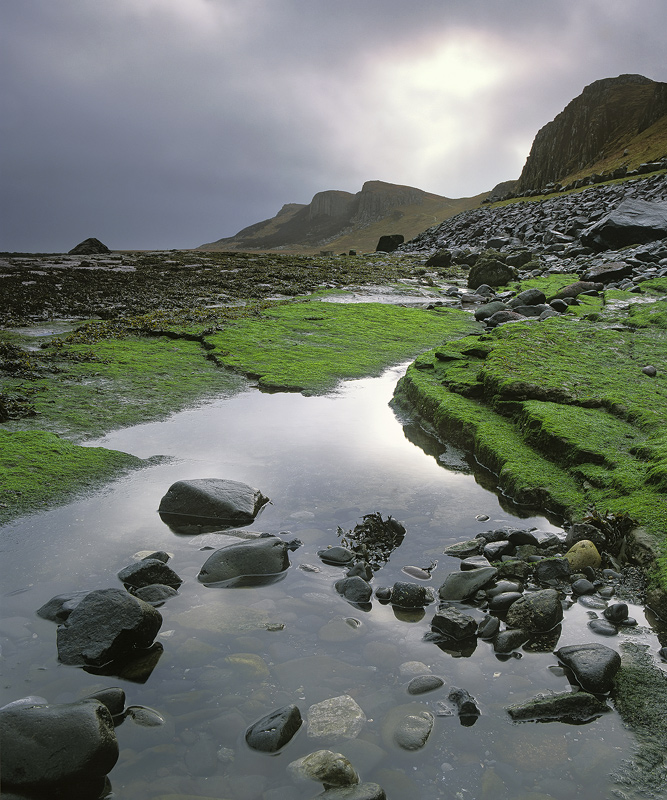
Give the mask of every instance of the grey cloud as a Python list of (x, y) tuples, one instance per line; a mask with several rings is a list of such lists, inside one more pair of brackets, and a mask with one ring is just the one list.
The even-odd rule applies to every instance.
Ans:
[[(65, 250), (91, 234), (115, 248), (189, 247), (227, 235), (275, 213), (285, 202), (308, 202), (315, 192), (335, 188), (357, 191), (364, 180), (375, 179), (407, 183), (450, 196), (472, 195), (517, 175), (534, 134), (591, 81), (624, 72), (639, 72), (664, 81), (663, 36), (667, 14), (662, 0), (601, 0), (489, 3), (485, 0), (413, 0), (339, 0), (329, 3), (306, 0), (159, 0), (118, 0), (104, 5), (81, 0), (7, 0), (0, 9), (0, 86), (4, 111), (0, 120), (2, 185), (0, 250)], [(368, 82), (369, 66), (416, 58), (451, 35), (464, 36), (467, 30), (490, 36), (508, 56), (521, 52), (530, 68), (486, 93), (475, 130), (452, 158), (443, 141), (442, 155), (424, 172), (408, 143), (404, 150), (377, 146), (392, 137), (391, 125), (374, 118), (391, 86)]]

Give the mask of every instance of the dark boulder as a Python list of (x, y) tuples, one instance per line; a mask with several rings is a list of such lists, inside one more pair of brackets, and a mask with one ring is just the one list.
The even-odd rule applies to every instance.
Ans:
[(198, 580), (203, 583), (208, 584), (218, 583), (238, 578), (253, 576), (265, 576), (276, 575), (283, 572), (289, 567), (288, 544), (276, 537), (270, 536), (228, 545), (212, 553), (203, 565), (198, 575)]
[(301, 714), (297, 706), (292, 704), (284, 706), (263, 717), (248, 728), (245, 735), (246, 743), (254, 750), (273, 753), (277, 752), (285, 746), (293, 737), (302, 725), (302, 719)]
[(546, 589), (527, 594), (512, 604), (508, 610), (506, 620), (508, 627), (521, 629), (532, 632), (539, 631), (546, 631), (556, 626), (563, 618), (563, 611), (558, 593), (553, 589)]
[(353, 603), (366, 603), (370, 600), (372, 593), (372, 588), (368, 582), (359, 576), (353, 576), (351, 577), (346, 577), (336, 581), (335, 586), (336, 590), (348, 600)]
[(485, 321), (489, 327), (496, 327), (502, 324), (524, 320), (525, 316), (517, 312), (509, 310), (502, 310), (495, 313)]
[(86, 590), (84, 590), (55, 596), (37, 610), (37, 615), (52, 622), (63, 623), (86, 595), (90, 592)]
[(96, 238), (92, 237), (81, 242), (67, 253), (70, 255), (86, 255), (107, 254), (111, 252), (108, 247)]
[(399, 581), (394, 584), (391, 590), (390, 600), (391, 604), (403, 608), (422, 608), (432, 602), (434, 598), (431, 590), (423, 585), (405, 581)]
[(407, 688), (408, 693), (412, 695), (419, 695), (433, 691), (443, 686), (444, 682), (442, 678), (434, 675), (427, 674), (414, 677), (409, 681)]
[(445, 249), (441, 249), (429, 257), (425, 263), (425, 267), (444, 268), (449, 267), (452, 263), (452, 251)]
[(613, 210), (582, 232), (581, 237), (582, 244), (598, 250), (619, 249), (629, 245), (645, 243), (667, 237), (667, 202), (652, 202), (630, 197), (625, 199)]
[(494, 300), (493, 301), (486, 303), (475, 310), (474, 314), (476, 321), (483, 321), (492, 317), (495, 313), (508, 310), (507, 304), (502, 301)]
[(63, 625), (59, 626), (57, 634), (58, 659), (64, 664), (101, 666), (122, 656), (135, 649), (147, 648), (153, 643), (162, 623), (162, 617), (155, 608), (121, 589), (112, 588), (88, 593), (71, 613)]
[(404, 236), (399, 234), (393, 234), (391, 235), (384, 235), (380, 237), (376, 248), (376, 252), (387, 252), (387, 253), (395, 251), (404, 241)]
[(12, 787), (36, 791), (41, 796), (84, 796), (75, 792), (68, 795), (61, 793), (61, 787), (72, 786), (78, 781), (102, 780), (116, 763), (119, 753), (112, 716), (105, 704), (95, 699), (85, 699), (74, 703), (37, 705), (18, 701), (0, 709), (0, 745), (2, 752), (2, 782), (3, 794)]
[(538, 583), (544, 584), (553, 581), (569, 581), (570, 575), (570, 568), (569, 561), (563, 557), (554, 557), (552, 558), (546, 558), (540, 561), (535, 564), (534, 574)]
[(182, 579), (166, 564), (155, 558), (146, 558), (127, 566), (118, 573), (118, 578), (126, 585), (135, 588), (140, 588), (155, 584), (162, 584), (177, 589), (182, 583)]
[(599, 528), (587, 523), (574, 523), (567, 532), (565, 543), (567, 550), (581, 541), (591, 541), (599, 551), (604, 550), (607, 544), (605, 535)]
[(556, 651), (557, 658), (572, 671), (575, 679), (582, 689), (595, 694), (606, 693), (612, 689), (614, 678), (621, 665), (620, 655), (614, 650), (604, 645), (595, 643), (565, 646)]
[(473, 268), (471, 268), (468, 279), (467, 286), (471, 289), (476, 289), (483, 284), (493, 287), (503, 286), (518, 277), (518, 272), (516, 268), (508, 265), (497, 259), (484, 259), (480, 258)]
[(438, 609), (431, 622), (432, 629), (437, 632), (454, 639), (460, 640), (476, 636), (478, 624), (474, 617), (463, 613), (453, 606)]
[(560, 289), (552, 299), (570, 299), (575, 298), (584, 292), (601, 291), (604, 287), (601, 282), (589, 281), (577, 281)]
[(492, 581), (497, 576), (497, 570), (492, 567), (483, 567), (474, 570), (454, 572), (449, 574), (443, 583), (439, 588), (438, 593), (441, 600), (448, 601), (460, 601), (472, 596), (480, 589)]
[(605, 284), (620, 280), (632, 275), (633, 269), (632, 265), (622, 261), (614, 261), (596, 265), (591, 267), (584, 272), (580, 278), (584, 281), (593, 281)]
[(448, 694), (448, 698), (454, 705), (460, 718), (471, 718), (467, 724), (471, 725), (481, 713), (473, 696), (467, 690), (456, 687), (452, 687)]
[(520, 306), (543, 305), (546, 301), (546, 296), (542, 290), (535, 288), (530, 288), (520, 293), (514, 298), (509, 303), (510, 308), (514, 308)]
[(268, 500), (259, 490), (240, 482), (223, 479), (205, 478), (179, 481), (173, 484), (161, 500), (158, 511), (164, 520), (170, 522), (174, 517), (198, 520), (203, 524), (217, 523), (222, 526), (229, 527), (251, 523)]
[(350, 564), (355, 558), (354, 552), (342, 546), (333, 546), (318, 551), (317, 555), (326, 563), (337, 566), (344, 566)]

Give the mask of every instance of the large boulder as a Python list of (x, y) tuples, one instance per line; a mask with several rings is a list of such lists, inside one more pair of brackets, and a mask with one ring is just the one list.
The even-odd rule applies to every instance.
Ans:
[(492, 259), (480, 258), (470, 271), (467, 284), (468, 288), (475, 289), (484, 284), (493, 287), (503, 286), (518, 277), (518, 272), (516, 268), (508, 265), (497, 259)]
[(404, 236), (400, 234), (393, 234), (391, 235), (384, 235), (380, 237), (376, 248), (376, 252), (394, 252), (404, 241)]
[(269, 501), (259, 490), (240, 482), (224, 479), (205, 478), (179, 481), (173, 484), (161, 500), (158, 510), (163, 519), (168, 522), (184, 519), (198, 520), (204, 525), (216, 523), (223, 527), (243, 526), (251, 523), (265, 504)]
[(439, 598), (444, 601), (461, 601), (473, 595), (496, 577), (498, 570), (492, 567), (483, 567), (476, 569), (450, 573), (438, 590)]
[(273, 711), (256, 722), (246, 730), (245, 738), (248, 745), (255, 750), (273, 753), (277, 752), (285, 746), (293, 737), (302, 725), (302, 718), (297, 705), (290, 704)]
[(582, 232), (581, 237), (582, 243), (599, 251), (611, 249), (619, 249), (625, 246), (649, 242), (667, 237), (667, 202), (651, 202), (634, 198), (626, 198), (613, 210)]
[(101, 666), (122, 656), (133, 650), (147, 648), (153, 643), (162, 623), (162, 617), (154, 607), (121, 589), (111, 588), (89, 592), (78, 604), (57, 631), (58, 658), (63, 664)]
[(102, 243), (99, 239), (92, 237), (81, 242), (68, 252), (69, 255), (86, 255), (107, 254), (111, 252), (107, 246)]
[(616, 651), (604, 645), (595, 643), (573, 645), (562, 647), (555, 653), (559, 660), (572, 671), (575, 679), (584, 691), (596, 694), (607, 693), (612, 689), (614, 678), (621, 666), (621, 657)]
[[(65, 704), (36, 704), (27, 700), (11, 703), (0, 710), (0, 745), (2, 753), (2, 773), (3, 795), (13, 787), (39, 792), (39, 796), (89, 797), (77, 791), (76, 784), (81, 781), (88, 785), (101, 781), (116, 763), (119, 753), (112, 716), (105, 704), (93, 698)], [(60, 792), (70, 785), (71, 791), (66, 794)]]
[(556, 721), (572, 724), (579, 724), (591, 721), (611, 710), (604, 701), (593, 695), (582, 691), (545, 695), (539, 695), (529, 700), (506, 707), (507, 712), (514, 721), (539, 721), (543, 722)]
[(267, 576), (276, 575), (284, 571), (289, 567), (288, 544), (273, 536), (267, 536), (228, 545), (212, 553), (201, 568), (197, 579), (204, 584), (212, 584), (250, 576)]
[(177, 589), (182, 583), (182, 579), (166, 564), (155, 558), (145, 558), (130, 565), (121, 570), (118, 574), (119, 579), (127, 586), (138, 588), (146, 587), (155, 584), (161, 584)]

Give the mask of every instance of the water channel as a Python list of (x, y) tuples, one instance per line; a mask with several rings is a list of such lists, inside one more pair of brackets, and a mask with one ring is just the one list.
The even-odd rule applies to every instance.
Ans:
[[(423, 615), (404, 615), (374, 601), (370, 612), (350, 605), (332, 587), (343, 571), (320, 561), (316, 550), (338, 543), (337, 528), (352, 529), (367, 512), (399, 518), (408, 530), (403, 542), (372, 581), (376, 587), (408, 579), (400, 568), (439, 561), (431, 582), (435, 589), (459, 562), (442, 554), (444, 546), (501, 526), (556, 530), (557, 522), (538, 515), (521, 517), (467, 471), (448, 469), (458, 454), (400, 422), (388, 404), (404, 366), (390, 369), (380, 377), (347, 382), (328, 397), (260, 393), (253, 387), (156, 422), (123, 429), (93, 443), (141, 456), (169, 456), (77, 502), (16, 521), (1, 530), (3, 667), (0, 705), (30, 694), (54, 703), (68, 702), (107, 686), (123, 686), (129, 704), (153, 708), (166, 722), (149, 728), (128, 719), (117, 729), (121, 757), (110, 775), (114, 797), (129, 800), (215, 798), (222, 800), (306, 800), (322, 791), (320, 784), (295, 784), (285, 768), (292, 761), (324, 746), (347, 755), (365, 780), (382, 784), (390, 800), (567, 798), (608, 799), (613, 771), (632, 748), (631, 738), (614, 711), (587, 725), (512, 723), (504, 707), (541, 693), (567, 691), (569, 684), (552, 653), (525, 653), (501, 662), (488, 643), (479, 641), (473, 653), (458, 657), (425, 640), (434, 605)], [(165, 649), (145, 683), (92, 673), (57, 663), (56, 626), (33, 612), (54, 595), (76, 590), (120, 586), (116, 573), (141, 551), (171, 552), (170, 566), (185, 580), (177, 595), (160, 608), (164, 621), (158, 639)], [(298, 537), (304, 545), (291, 554), (291, 565), (282, 581), (261, 587), (207, 588), (195, 579), (209, 552), (201, 548), (227, 544), (222, 534), (178, 535), (163, 523), (156, 511), (161, 497), (175, 480), (204, 477), (228, 478), (255, 486), (272, 499), (249, 529)], [(310, 740), (305, 725), (283, 751), (271, 757), (248, 749), (243, 736), (248, 725), (275, 708), (296, 702), (305, 718), (309, 705), (344, 694), (352, 695), (368, 718), (357, 739), (329, 744)], [(433, 731), (424, 748), (410, 753), (395, 746), (388, 729), (396, 707), (428, 709), (436, 716)], [(455, 685), (474, 695), (482, 712), (475, 725), (466, 727), (448, 710), (447, 691)], [(586, 628), (587, 609), (577, 604), (567, 610), (559, 646), (596, 639)], [(444, 688), (416, 698), (407, 694), (406, 684), (424, 666), (445, 680)], [(654, 644), (641, 609), (632, 607), (641, 629), (603, 642), (615, 648), (628, 635)]]

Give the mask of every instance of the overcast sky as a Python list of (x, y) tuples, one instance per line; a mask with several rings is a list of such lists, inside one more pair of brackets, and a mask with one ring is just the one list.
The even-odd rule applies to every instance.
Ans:
[(314, 193), (332, 188), (357, 193), (366, 179), (406, 184), (449, 197), (471, 196), (492, 188), (496, 183), (518, 177), (536, 133), (592, 81), (631, 72), (667, 82), (666, 0), (86, 0), (0, 0), (0, 212), (0, 251), (66, 251), (85, 238), (95, 235), (112, 249), (188, 248), (232, 234), (244, 227), (275, 215), (285, 202), (309, 203)]

